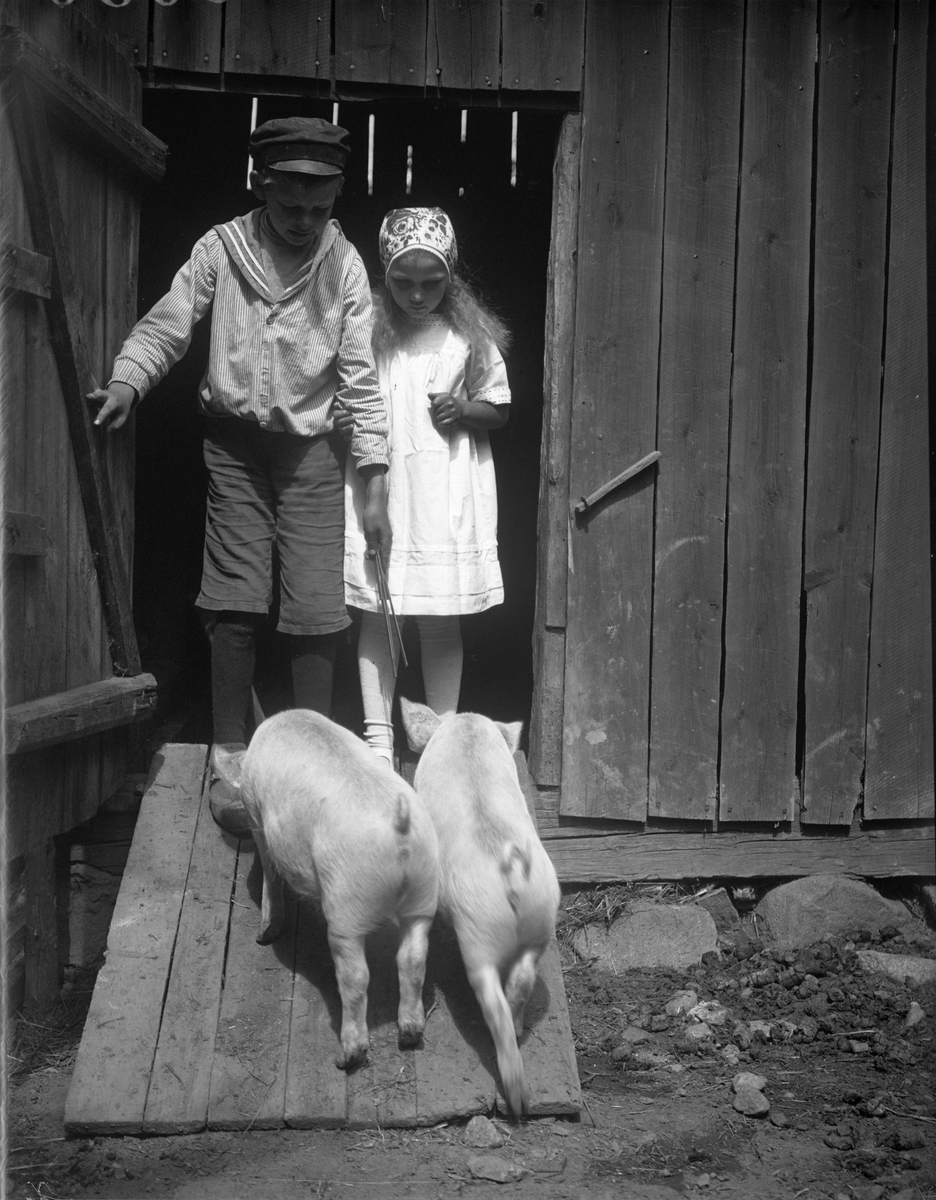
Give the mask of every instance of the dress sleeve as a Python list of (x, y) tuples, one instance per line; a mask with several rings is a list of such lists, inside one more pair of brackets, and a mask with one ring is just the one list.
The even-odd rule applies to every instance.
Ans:
[(502, 405), (511, 403), (511, 396), (504, 359), (493, 341), (471, 346), (466, 371), (466, 386), (469, 398), (473, 401), (482, 401), (496, 405)]
[(182, 358), (189, 346), (194, 326), (207, 312), (214, 298), (221, 245), (220, 235), (213, 228), (197, 242), (189, 259), (175, 275), (170, 289), (132, 329), (114, 362), (110, 382), (120, 381), (134, 387), (141, 398), (166, 375), (171, 366)]

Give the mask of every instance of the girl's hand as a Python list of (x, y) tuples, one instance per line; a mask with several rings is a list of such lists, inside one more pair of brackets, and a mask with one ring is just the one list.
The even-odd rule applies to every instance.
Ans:
[(107, 389), (96, 388), (93, 392), (87, 394), (87, 399), (93, 403), (99, 404), (100, 408), (93, 423), (109, 432), (117, 431), (125, 424), (137, 399), (137, 390), (130, 385), (114, 381)]
[(354, 433), (355, 423), (353, 415), (341, 402), (336, 399), (333, 404), (333, 417), (334, 425), (346, 443), (350, 444)]
[(462, 402), (450, 393), (445, 392), (441, 393), (428, 393), (433, 419), (438, 428), (445, 428), (457, 423), (463, 418)]

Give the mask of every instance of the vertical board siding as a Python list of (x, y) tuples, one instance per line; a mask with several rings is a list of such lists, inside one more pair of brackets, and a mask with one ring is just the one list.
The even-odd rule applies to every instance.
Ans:
[(499, 0), (484, 0), (479, 4), (470, 0), (428, 0), (428, 29), (425, 86), (497, 91), (500, 81), (500, 37), (501, 16)]
[(649, 816), (712, 820), (716, 814), (727, 452), (740, 131), (743, 3), (700, 4), (687, 0), (672, 5), (662, 311), (662, 341), (658, 449), (662, 452), (657, 489), (650, 751)]
[(583, 63), (584, 0), (542, 0), (536, 4), (529, 0), (502, 0), (502, 85), (505, 90), (513, 89), (578, 91), (581, 87)]
[(224, 46), (224, 71), (264, 75), (292, 76), (314, 79), (328, 79), (330, 72), (331, 0), (227, 0), (225, 7)]
[(221, 70), (221, 33), (225, 6), (203, 0), (198, 3), (177, 3), (169, 7), (156, 3), (153, 13), (153, 40), (152, 65), (159, 68), (216, 74)]
[(336, 77), (345, 81), (360, 83), (422, 84), (425, 75), (426, 53), (426, 0), (411, 0), (407, 3), (394, 3), (390, 0), (357, 0), (352, 4), (336, 4), (335, 9), (334, 52)]
[(899, 0), (886, 342), (873, 585), (864, 817), (870, 820), (934, 817), (931, 594), (929, 504), (928, 333), (926, 245), (926, 63), (928, 7), (924, 0)]
[[(570, 496), (588, 495), (655, 447), (665, 135), (668, 9), (653, 1), (644, 3), (592, 3), (589, 8), (582, 141), (582, 168), (576, 313), (576, 358), (572, 416)], [(653, 475), (645, 472), (610, 495), (571, 530), (561, 811), (565, 815), (646, 819), (653, 506)], [(618, 89), (608, 89), (609, 79), (621, 81)]]
[(862, 794), (875, 488), (880, 407), (888, 167), (894, 24), (894, 4), (823, 3), (820, 14), (814, 261), (814, 323), (804, 555), (806, 618), (804, 683), (805, 749), (803, 768), (803, 821), (827, 825), (849, 824)]
[(561, 779), (563, 696), (569, 518), (569, 429), (573, 375), (577, 242), (581, 133), (581, 117), (569, 114), (564, 119), (555, 156), (553, 175), (553, 212), (547, 282), (547, 298), (544, 377), (544, 415), (541, 447), (538, 540), (538, 570), (534, 632), (534, 689), (530, 739), (530, 769), (533, 777), (541, 786), (559, 786)]
[(725, 660), (719, 816), (726, 821), (792, 821), (797, 805), (796, 748), (808, 326), (812, 132), (816, 29), (815, 3), (752, 3), (747, 7), (744, 112), (738, 242), (735, 351), (729, 469)]

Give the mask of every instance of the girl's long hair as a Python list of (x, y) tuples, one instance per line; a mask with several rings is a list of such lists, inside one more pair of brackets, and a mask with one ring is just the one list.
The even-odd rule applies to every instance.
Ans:
[[(511, 335), (503, 321), (486, 307), (468, 282), (456, 274), (450, 280), (442, 300), (433, 314), (441, 317), (471, 345), (492, 342), (504, 354), (511, 343)], [(385, 283), (381, 283), (373, 292), (374, 316), (372, 342), (375, 355), (388, 355), (408, 342), (412, 335), (413, 327), (404, 311), (396, 304)]]

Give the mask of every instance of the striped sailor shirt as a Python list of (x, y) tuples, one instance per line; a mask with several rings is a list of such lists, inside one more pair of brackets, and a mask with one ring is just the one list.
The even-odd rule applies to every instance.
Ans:
[(210, 230), (195, 245), (187, 263), (177, 273), (169, 291), (133, 328), (115, 361), (111, 380), (130, 384), (143, 397), (188, 350), (194, 325), (211, 309), (211, 334), (208, 366), (198, 390), (203, 412), (254, 420), (265, 430), (315, 436), (333, 430), (332, 403), (337, 399), (355, 418), (350, 449), (359, 466), (387, 463), (387, 414), (379, 389), (371, 348), (371, 297), (364, 263), (335, 220), (328, 221), (312, 260), (295, 281), (281, 290), (265, 273), (259, 248), (260, 209)]

